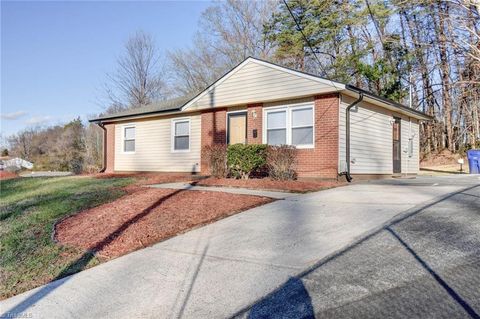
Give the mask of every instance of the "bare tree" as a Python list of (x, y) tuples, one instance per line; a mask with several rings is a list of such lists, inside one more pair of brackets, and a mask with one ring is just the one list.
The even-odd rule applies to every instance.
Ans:
[(255, 56), (259, 58), (266, 59), (271, 55), (272, 47), (271, 42), (267, 41), (264, 35), (264, 25), (275, 9), (276, 9), (277, 3), (273, 1), (249, 1), (229, 0), (218, 4), (208, 8), (202, 15), (200, 22), (200, 29), (205, 40), (217, 51), (223, 56), (230, 67), (235, 65), (249, 56)]
[(182, 94), (187, 95), (194, 92), (198, 92), (204, 89), (220, 75), (227, 71), (227, 67), (218, 61), (219, 57), (217, 53), (205, 42), (199, 36), (195, 39), (194, 48), (185, 50), (179, 50), (172, 51), (168, 54), (171, 72), (172, 86)]
[(11, 154), (22, 158), (26, 160), (31, 160), (34, 152), (35, 144), (34, 139), (38, 130), (38, 129), (29, 128), (9, 137), (9, 142), (11, 149)]
[(173, 82), (173, 86), (184, 94), (201, 90), (223, 74), (249, 56), (253, 56), (265, 59), (269, 58), (273, 50), (271, 43), (264, 35), (264, 25), (268, 20), (278, 4), (273, 1), (259, 1), (229, 0), (216, 3), (204, 11), (200, 20), (198, 33), (197, 33), (192, 47), (188, 49), (169, 52), (169, 58)]
[(99, 170), (102, 166), (103, 156), (103, 131), (96, 125), (91, 123), (85, 127), (85, 154), (84, 171), (91, 172), (95, 172)]
[(138, 31), (129, 38), (125, 45), (125, 54), (118, 59), (118, 69), (113, 73), (107, 75), (109, 81), (105, 86), (108, 102), (108, 107), (107, 112), (117, 111), (123, 109), (132, 108), (148, 104), (156, 100), (162, 99), (165, 95), (166, 89), (165, 83), (162, 79), (162, 69), (160, 65), (160, 55), (156, 47), (152, 36), (142, 31)]

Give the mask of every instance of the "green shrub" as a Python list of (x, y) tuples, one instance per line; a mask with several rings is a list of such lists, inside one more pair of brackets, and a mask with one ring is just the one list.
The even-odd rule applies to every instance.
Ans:
[(267, 163), (268, 173), (271, 178), (275, 180), (291, 180), (295, 179), (297, 175), (294, 169), (297, 162), (297, 150), (294, 146), (284, 145), (279, 146), (269, 146), (267, 150)]
[(212, 145), (205, 146), (203, 150), (203, 154), (207, 160), (210, 170), (212, 176), (219, 178), (223, 178), (227, 177), (228, 173), (227, 164), (227, 148), (225, 144), (216, 144)]
[(248, 179), (252, 173), (266, 165), (266, 155), (267, 145), (259, 144), (252, 144), (248, 145), (240, 144), (229, 145), (227, 152), (227, 164), (229, 171), (233, 177), (237, 178)]

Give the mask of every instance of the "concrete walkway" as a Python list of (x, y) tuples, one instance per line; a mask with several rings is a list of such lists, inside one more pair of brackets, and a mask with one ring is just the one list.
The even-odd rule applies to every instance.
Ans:
[(433, 178), (421, 178), (414, 180), (357, 184), (304, 195), (294, 196), (238, 214), (96, 267), (0, 302), (0, 312), (7, 316), (24, 314), (36, 318), (221, 318), (241, 313), (273, 291), (307, 269), (376, 230), (381, 229), (394, 217), (400, 214), (407, 214), (480, 182), (477, 177), (451, 179)]
[(164, 183), (162, 184), (157, 184), (149, 185), (148, 187), (158, 188), (173, 189), (196, 190), (205, 191), (222, 192), (235, 194), (250, 195), (267, 197), (277, 199), (283, 199), (300, 195), (297, 193), (283, 192), (277, 191), (257, 190), (244, 188), (232, 187), (226, 187), (204, 186), (196, 186), (189, 183)]
[(55, 171), (27, 171), (29, 172), (24, 172), (19, 174), (19, 176), (24, 177), (62, 177), (75, 175), (71, 172)]

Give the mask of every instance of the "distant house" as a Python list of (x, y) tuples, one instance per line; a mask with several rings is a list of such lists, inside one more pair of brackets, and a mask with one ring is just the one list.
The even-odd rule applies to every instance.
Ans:
[(208, 165), (202, 157), (202, 147), (216, 143), (257, 143), (294, 145), (299, 149), (298, 172), (300, 177), (336, 178), (340, 175), (374, 175), (417, 174), (419, 167), (419, 122), (431, 119), (428, 115), (347, 84), (335, 82), (250, 57), (234, 68), (196, 96), (172, 100), (97, 118), (91, 120), (105, 129), (105, 167), (107, 172), (136, 171), (180, 172), (197, 172), (208, 174)]
[(33, 163), (27, 161), (20, 158), (12, 158), (8, 156), (3, 156), (5, 157), (0, 157), (0, 170), (18, 171), (24, 168), (27, 169), (32, 169), (33, 167)]

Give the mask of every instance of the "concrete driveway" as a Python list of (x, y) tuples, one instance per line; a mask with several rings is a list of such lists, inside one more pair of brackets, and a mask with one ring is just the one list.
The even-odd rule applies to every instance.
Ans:
[(432, 317), (477, 317), (480, 312), (479, 276), (480, 219), (480, 180), (478, 176), (423, 177), (412, 180), (393, 180), (362, 183), (315, 193), (290, 197), (225, 219), (28, 292), (0, 302), (0, 311), (6, 315), (30, 315), (34, 318), (135, 318), (163, 318), (182, 317), (195, 318), (252, 317), (354, 317), (418, 317), (426, 314)]

